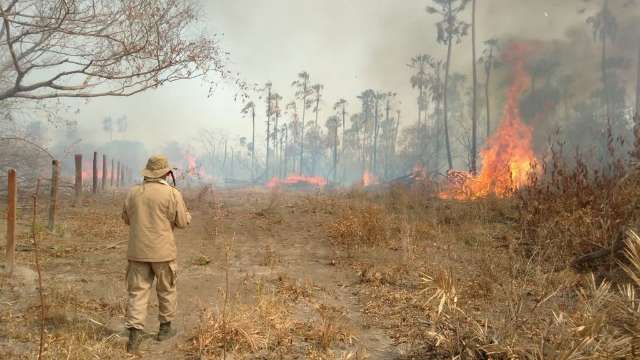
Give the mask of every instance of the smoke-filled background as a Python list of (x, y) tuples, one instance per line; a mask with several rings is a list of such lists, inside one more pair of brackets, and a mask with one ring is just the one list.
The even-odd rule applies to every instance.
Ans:
[[(51, 112), (40, 109), (12, 116), (1, 129), (7, 135), (23, 135), (41, 144), (65, 160), (70, 169), (72, 153), (106, 152), (139, 169), (150, 153), (165, 152), (177, 166), (204, 179), (264, 179), (300, 171), (294, 128), (289, 135), (290, 145), (275, 144), (267, 151), (267, 108), (265, 83), (272, 82), (272, 92), (282, 95), (280, 126), (296, 120), (292, 111), (285, 111), (285, 105), (297, 99), (300, 114), (301, 103), (292, 84), (303, 70), (309, 73), (310, 83), (323, 85), (318, 112), (319, 134), (309, 134), (309, 150), (318, 154), (304, 158), (305, 173), (351, 183), (372, 167), (368, 148), (373, 144), (360, 140), (353, 116), (363, 112), (360, 97), (368, 88), (380, 93), (395, 92), (389, 103), (391, 117), (385, 115), (386, 100), (380, 107), (380, 134), (387, 134), (382, 120), (400, 121), (393, 157), (382, 144), (375, 176), (389, 178), (407, 173), (417, 162), (427, 167), (428, 173), (443, 174), (447, 169), (444, 145), (432, 146), (443, 133), (439, 124), (442, 114), (430, 98), (425, 113), (425, 133), (415, 127), (418, 120), (417, 90), (409, 82), (416, 69), (409, 67), (412, 57), (426, 53), (436, 60), (446, 60), (447, 46), (438, 42), (436, 24), (442, 17), (424, 10), (434, 3), (424, 0), (378, 1), (214, 0), (200, 2), (202, 31), (221, 35), (223, 47), (231, 53), (229, 68), (250, 84), (245, 101), (238, 100), (239, 88), (222, 82), (213, 91), (197, 80), (175, 83), (128, 98), (100, 98), (87, 101), (61, 100), (46, 106)], [(602, 44), (588, 19), (602, 10), (603, 1), (567, 0), (479, 0), (477, 7), (477, 59), (486, 59), (489, 39), (498, 40), (489, 91), (493, 132), (500, 121), (511, 74), (509, 67), (501, 62), (501, 54), (510, 42), (528, 43), (532, 49), (526, 60), (532, 83), (520, 100), (523, 121), (533, 128), (535, 152), (543, 157), (550, 136), (582, 149), (596, 161), (605, 153), (607, 122), (602, 90), (608, 94), (612, 136), (630, 139), (635, 98), (640, 31), (640, 4), (627, 0), (612, 0), (607, 3), (616, 22), (615, 33), (607, 36), (605, 85), (602, 78)], [(449, 88), (449, 127), (454, 168), (468, 170), (471, 115), (471, 34), (453, 42)], [(339, 142), (352, 153), (340, 151), (340, 177), (332, 168), (332, 136), (326, 119), (337, 113), (333, 106), (340, 98), (348, 100), (346, 130), (354, 130), (349, 144), (349, 131)], [(478, 117), (479, 149), (486, 139), (485, 63), (478, 64)], [(247, 101), (255, 102), (255, 145), (252, 141), (251, 115), (240, 113)], [(469, 6), (457, 17), (469, 23), (471, 11)], [(307, 123), (315, 121), (314, 103), (307, 110)], [(266, 153), (271, 150), (271, 171), (266, 170)], [(251, 167), (251, 148), (255, 149), (255, 165)], [(305, 164), (314, 161), (313, 170)]]

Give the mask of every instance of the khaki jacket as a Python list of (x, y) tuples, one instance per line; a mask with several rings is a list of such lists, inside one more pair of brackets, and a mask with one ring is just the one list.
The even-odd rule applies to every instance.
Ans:
[(172, 187), (164, 180), (146, 179), (143, 184), (135, 187), (129, 193), (125, 201), (122, 217), (125, 223), (130, 226), (127, 258), (132, 261), (145, 262), (162, 262), (175, 260), (177, 256), (175, 240), (173, 232), (174, 228), (185, 228), (191, 223), (191, 216), (187, 209), (182, 196), (178, 190)]

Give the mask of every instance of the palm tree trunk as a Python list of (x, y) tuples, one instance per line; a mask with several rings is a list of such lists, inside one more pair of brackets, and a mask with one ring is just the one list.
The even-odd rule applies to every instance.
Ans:
[(420, 85), (419, 88), (418, 108), (418, 119), (417, 126), (419, 130), (421, 126), (422, 112), (422, 100), (424, 91), (422, 85)]
[(385, 122), (387, 127), (385, 129), (385, 139), (384, 144), (385, 142), (384, 159), (384, 178), (386, 179), (388, 175), (388, 165), (390, 148), (390, 144), (391, 134), (387, 134), (387, 130), (390, 125), (389, 124), (389, 120), (390, 104), (389, 100), (387, 100), (386, 105), (386, 111)]
[(379, 101), (376, 97), (375, 102), (374, 127), (374, 140), (373, 149), (372, 166), (372, 170), (375, 175), (377, 168), (377, 146), (378, 142), (379, 114), (378, 115), (379, 109)]
[(471, 153), (471, 171), (474, 176), (477, 172), (477, 166), (476, 162), (477, 154), (477, 77), (476, 54), (476, 0), (472, 0), (472, 48), (473, 80), (473, 89), (472, 122), (472, 146)]
[(251, 178), (252, 182), (255, 181), (255, 108), (253, 108), (252, 111), (252, 139), (251, 160)]
[(287, 152), (288, 146), (288, 128), (289, 127), (285, 126), (285, 135), (283, 151), (283, 177), (287, 177), (288, 175), (288, 150)]
[(346, 169), (344, 161), (345, 147), (346, 146), (345, 139), (346, 116), (346, 106), (343, 102), (342, 115), (342, 134), (341, 155), (341, 166), (343, 170), (342, 173), (342, 180), (344, 180), (344, 177)]
[(639, 43), (638, 52), (638, 61), (637, 74), (636, 95), (635, 113), (636, 116), (640, 116), (640, 45)]
[(486, 66), (486, 76), (485, 91), (486, 113), (486, 138), (489, 139), (491, 132), (491, 114), (490, 91), (490, 85), (491, 71), (493, 64), (492, 65), (493, 59), (493, 49), (491, 47), (488, 62)]
[(607, 86), (607, 80), (606, 61), (607, 57), (606, 48), (606, 34), (602, 40), (601, 68), (602, 75), (603, 97), (603, 101), (605, 108), (606, 112), (606, 116), (607, 126), (611, 126), (611, 113), (609, 97)]
[(453, 164), (450, 144), (448, 124), (448, 83), (450, 70), (450, 66), (452, 50), (452, 42), (453, 40), (452, 35), (450, 35), (448, 41), (447, 59), (445, 69), (445, 76), (443, 94), (443, 100), (444, 112), (443, 116), (444, 120), (444, 132), (446, 151), (447, 153), (448, 169), (451, 170), (453, 169)]
[(303, 89), (305, 95), (303, 97), (303, 106), (301, 130), (300, 143), (299, 169), (299, 174), (303, 176), (303, 170), (304, 148), (304, 137), (305, 127), (306, 105), (306, 93), (307, 91), (306, 84)]
[(335, 183), (337, 180), (337, 169), (338, 151), (337, 147), (338, 141), (338, 125), (336, 122), (335, 126), (336, 124), (334, 131), (333, 162), (333, 177)]
[(316, 137), (314, 141), (312, 152), (312, 175), (315, 176), (316, 174), (317, 158), (319, 150), (318, 138), (320, 133), (318, 126), (319, 108), (319, 103), (320, 99), (318, 94), (316, 101), (315, 115), (314, 128), (314, 132), (316, 132)]
[(275, 114), (274, 135), (274, 147), (273, 145), (274, 151), (274, 173), (277, 175), (279, 172), (277, 168), (279, 163), (278, 158), (278, 136), (279, 116), (278, 99), (276, 96), (275, 103)]

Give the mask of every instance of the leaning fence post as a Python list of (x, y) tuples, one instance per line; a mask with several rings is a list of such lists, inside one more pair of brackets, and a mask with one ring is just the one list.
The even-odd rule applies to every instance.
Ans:
[(79, 203), (82, 191), (83, 182), (82, 175), (82, 156), (81, 154), (77, 154), (76, 156), (75, 154), (75, 198), (76, 204)]
[(49, 231), (53, 231), (55, 227), (55, 217), (57, 202), (58, 185), (59, 177), (59, 164), (58, 160), (52, 160), (52, 172), (50, 194), (50, 198), (48, 216), (48, 227)]
[(95, 194), (97, 193), (98, 183), (98, 175), (97, 156), (97, 152), (93, 152), (93, 166), (92, 171), (93, 169), (92, 178), (92, 193)]
[(106, 186), (106, 182), (107, 176), (106, 178), (107, 168), (107, 159), (106, 154), (103, 154), (102, 165), (102, 173), (101, 190), (104, 192)]
[(13, 274), (15, 267), (15, 248), (16, 240), (15, 236), (16, 220), (17, 187), (16, 178), (16, 173), (15, 169), (9, 169), (8, 174), (8, 199), (7, 218), (6, 241), (6, 248), (7, 270), (10, 275)]

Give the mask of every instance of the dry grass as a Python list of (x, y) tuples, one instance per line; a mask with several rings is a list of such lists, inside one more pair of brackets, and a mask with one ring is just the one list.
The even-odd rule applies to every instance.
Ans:
[(464, 202), (438, 200), (427, 194), (417, 196), (409, 190), (393, 189), (384, 194), (371, 196), (355, 194), (338, 204), (339, 212), (327, 232), (338, 249), (350, 249), (343, 261), (356, 268), (360, 279), (357, 295), (365, 305), (363, 312), (370, 323), (386, 329), (396, 345), (408, 349), (407, 358), (517, 359), (592, 359), (635, 358), (640, 356), (640, 302), (635, 296), (640, 284), (640, 238), (631, 232), (626, 243), (626, 257), (616, 262), (614, 257), (598, 261), (595, 274), (578, 272), (566, 268), (576, 256), (612, 245), (625, 229), (640, 224), (638, 209), (640, 171), (623, 172), (619, 166), (612, 166), (606, 176), (596, 171), (590, 171), (578, 160), (573, 168), (562, 167), (556, 162), (552, 171), (548, 168), (548, 177), (536, 179), (534, 185), (511, 199), (490, 198)]
[[(118, 312), (120, 309), (112, 309), (110, 305), (94, 301), (82, 300), (74, 295), (78, 289), (49, 288), (46, 294), (47, 304), (45, 323), (45, 346), (42, 358), (49, 359), (120, 359), (128, 357), (124, 351), (123, 338), (107, 329), (105, 325), (110, 313)], [(22, 351), (13, 353), (0, 353), (7, 358), (24, 359), (31, 359), (37, 350), (36, 345), (39, 336), (37, 326), (39, 307), (35, 302), (23, 311), (15, 312), (5, 307), (0, 313), (0, 322), (6, 325), (2, 327), (3, 336), (11, 341), (13, 349), (22, 349)]]
[(200, 323), (189, 343), (187, 353), (193, 358), (221, 358), (225, 343), (227, 353), (237, 356), (244, 354), (286, 354), (291, 346), (294, 332), (297, 325), (292, 318), (289, 308), (274, 294), (260, 295), (257, 303), (253, 305), (238, 305), (238, 300), (226, 310), (226, 332), (221, 311), (205, 310)]
[(336, 222), (330, 225), (328, 231), (329, 237), (337, 244), (351, 250), (357, 250), (358, 247), (371, 247), (387, 245), (390, 233), (395, 230), (386, 215), (382, 206), (371, 204), (367, 204), (362, 206), (355, 205), (347, 206), (343, 209), (341, 215)]
[(267, 290), (265, 284), (260, 283), (256, 285), (256, 303), (244, 304), (238, 297), (231, 302), (226, 314), (226, 332), (221, 311), (208, 309), (204, 310), (200, 323), (184, 349), (190, 358), (203, 359), (216, 359), (222, 356), (224, 344), (228, 355), (241, 358), (256, 356), (260, 358), (279, 359), (286, 355), (291, 356), (295, 354), (314, 354), (315, 358), (333, 358), (335, 345), (353, 345), (356, 340), (345, 321), (344, 313), (335, 308), (322, 304), (314, 304), (315, 313), (308, 321), (301, 321), (294, 316), (294, 306), (297, 301), (309, 299), (309, 290), (291, 284), (285, 279), (280, 279), (277, 290)]

